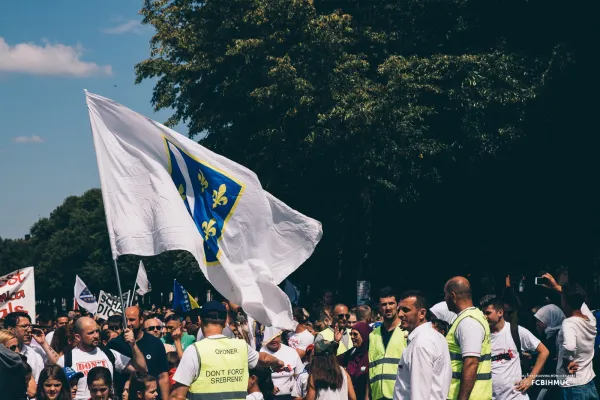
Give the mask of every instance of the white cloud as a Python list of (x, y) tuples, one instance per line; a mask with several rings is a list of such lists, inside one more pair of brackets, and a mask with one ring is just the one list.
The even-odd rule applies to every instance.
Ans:
[(73, 47), (61, 44), (52, 44), (46, 41), (43, 46), (32, 43), (22, 43), (11, 46), (5, 41), (3, 37), (0, 37), (0, 72), (17, 73), (23, 73), (37, 75), (59, 75), (77, 77), (112, 75), (112, 69), (110, 65), (101, 66), (95, 63), (82, 61), (83, 48), (79, 45)]
[(129, 33), (142, 34), (150, 29), (148, 27), (141, 24), (141, 21), (137, 20), (128, 20), (117, 25), (109, 28), (103, 29), (103, 32), (109, 34), (122, 34)]
[(18, 136), (14, 138), (14, 142), (21, 143), (41, 143), (44, 141), (42, 137), (35, 135), (31, 135), (33, 136)]

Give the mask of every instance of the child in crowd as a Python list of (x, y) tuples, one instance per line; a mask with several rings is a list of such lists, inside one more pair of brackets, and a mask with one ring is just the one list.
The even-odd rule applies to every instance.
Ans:
[(128, 396), (130, 400), (154, 400), (158, 398), (158, 390), (157, 379), (143, 372), (139, 372), (135, 371), (132, 375), (129, 381), (129, 396)]
[(82, 372), (78, 372), (74, 371), (71, 367), (66, 367), (64, 368), (63, 369), (69, 384), (69, 386), (72, 400), (76, 398), (79, 378), (80, 379), (84, 377), (84, 375)]
[(87, 378), (87, 382), (89, 390), (91, 396), (90, 400), (113, 400), (114, 396), (112, 390), (113, 383), (111, 373), (109, 369), (104, 367), (94, 367), (89, 372)]
[(179, 364), (180, 360), (178, 354), (175, 352), (171, 352), (167, 353), (167, 358), (169, 369), (169, 379), (170, 389), (175, 383), (173, 377)]
[(46, 367), (41, 371), (37, 387), (36, 400), (71, 400), (72, 398), (70, 389), (67, 378), (63, 370), (60, 366), (52, 365)]
[(270, 369), (263, 367), (257, 367), (249, 371), (248, 394), (245, 400), (273, 400), (274, 396), (274, 386)]

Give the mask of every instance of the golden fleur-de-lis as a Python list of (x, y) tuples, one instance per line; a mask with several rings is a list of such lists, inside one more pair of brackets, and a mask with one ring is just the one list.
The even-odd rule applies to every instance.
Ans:
[(202, 228), (204, 232), (205, 236), (205, 241), (207, 241), (211, 236), (215, 236), (216, 234), (216, 230), (214, 226), (216, 222), (214, 218), (209, 221), (204, 221), (202, 224)]
[(199, 171), (198, 176), (201, 186), (201, 192), (204, 193), (205, 189), (207, 189), (209, 184), (208, 183), (207, 179), (204, 176), (202, 172), (203, 171)]
[(213, 190), (213, 196), (212, 194), (213, 203), (212, 208), (216, 208), (219, 205), (226, 205), (228, 201), (227, 197), (225, 197), (226, 190), (226, 186), (225, 184), (221, 184), (218, 190)]
[(178, 191), (183, 201), (187, 200), (186, 199), (185, 190), (183, 184), (180, 184), (178, 188)]

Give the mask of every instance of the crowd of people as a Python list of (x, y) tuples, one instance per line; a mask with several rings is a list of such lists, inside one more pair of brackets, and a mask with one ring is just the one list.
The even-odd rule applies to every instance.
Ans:
[(557, 278), (545, 274), (547, 293), (528, 308), (508, 280), (501, 293), (488, 293), (474, 304), (470, 281), (463, 277), (454, 277), (445, 284), (443, 300), (431, 306), (420, 291), (409, 291), (399, 294), (388, 288), (382, 288), (376, 297), (376, 306), (361, 305), (352, 307), (336, 302), (332, 293), (327, 291), (312, 308), (293, 307), (295, 330), (287, 331), (263, 326), (229, 300), (211, 301), (183, 315), (164, 307), (144, 310), (138, 305), (126, 308), (125, 315), (115, 315), (104, 321), (74, 311), (49, 319), (39, 315), (37, 325), (32, 325), (30, 315), (24, 311), (10, 313), (1, 323), (0, 336), (0, 399), (71, 400), (143, 399), (240, 400), (355, 400), (412, 399), (451, 400), (598, 399), (595, 381), (597, 335), (596, 318), (599, 313), (590, 310), (590, 301), (582, 287), (568, 283), (568, 274)]

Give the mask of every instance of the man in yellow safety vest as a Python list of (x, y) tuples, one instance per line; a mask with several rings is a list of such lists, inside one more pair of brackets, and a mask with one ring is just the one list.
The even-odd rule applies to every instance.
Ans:
[(185, 399), (196, 400), (246, 400), (247, 390), (249, 370), (258, 366), (269, 366), (276, 371), (280, 370), (284, 367), (284, 363), (276, 358), (265, 353), (259, 353), (248, 345), (244, 340), (227, 338), (223, 333), (227, 318), (227, 309), (221, 302), (211, 301), (203, 306), (200, 312), (201, 324), (204, 339), (191, 345), (184, 351), (183, 356), (173, 378), (176, 382), (170, 396), (170, 400), (181, 400)]
[(454, 277), (447, 282), (444, 288), (445, 298), (449, 311), (454, 312), (457, 316), (446, 337), (449, 347), (452, 370), (452, 378), (448, 395), (449, 400), (490, 400), (492, 396), (491, 351), (490, 329), (485, 317), (479, 309), (473, 306), (470, 283), (465, 277)]
[(379, 294), (379, 311), (384, 320), (382, 325), (374, 329), (369, 336), (369, 347), (368, 351), (369, 365), (369, 384), (367, 389), (370, 390), (370, 396), (371, 400), (389, 399), (393, 398), (398, 365), (402, 356), (403, 351), (406, 346), (406, 332), (400, 328), (400, 321), (397, 308), (398, 306), (397, 297), (391, 288), (382, 288)]
[(335, 322), (333, 328), (329, 327), (317, 334), (315, 341), (325, 340), (331, 342), (335, 341), (339, 344), (337, 352), (337, 355), (341, 355), (353, 347), (350, 337), (349, 319), (350, 315), (348, 307), (343, 304), (337, 304), (333, 310), (333, 318)]

